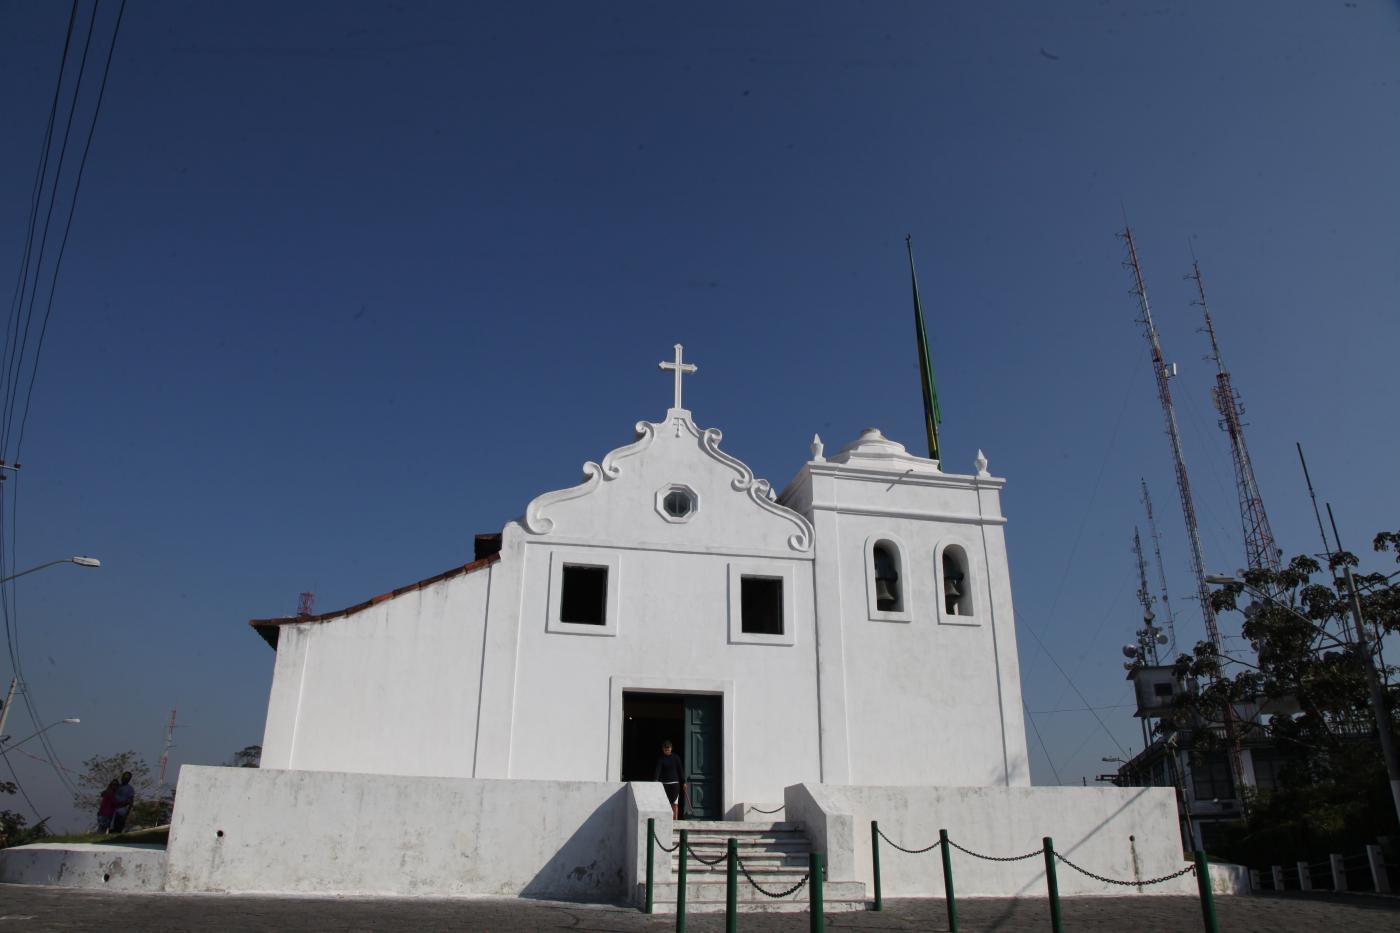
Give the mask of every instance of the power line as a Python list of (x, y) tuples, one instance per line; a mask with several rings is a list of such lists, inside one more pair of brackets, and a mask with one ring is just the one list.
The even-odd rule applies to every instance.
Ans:
[(1063, 783), (1051, 757), (1033, 715), (1026, 705), (1023, 698), (1023, 708), (1035, 734), (1039, 742), (1043, 753), (1058, 785)]

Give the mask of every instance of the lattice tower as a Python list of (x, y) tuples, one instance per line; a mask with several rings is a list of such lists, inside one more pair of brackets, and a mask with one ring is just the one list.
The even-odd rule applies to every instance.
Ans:
[[(1192, 569), (1195, 577), (1197, 597), (1208, 636), (1218, 655), (1223, 656), (1223, 646), (1214, 611), (1210, 600), (1211, 592), (1205, 578), (1204, 560), (1197, 520), (1169, 383), (1170, 373), (1163, 357), (1159, 337), (1153, 321), (1143, 274), (1130, 228), (1125, 227), (1121, 236), (1127, 244), (1129, 259), (1123, 264), (1133, 272), (1133, 294), (1137, 297), (1140, 313), (1138, 320), (1142, 325), (1151, 350), (1151, 359), (1172, 451), (1176, 479), (1187, 533)], [(1233, 780), (1243, 808), (1243, 770), (1233, 704), (1225, 703), (1223, 711), (1223, 723)]]
[(1160, 664), (1156, 635), (1155, 616), (1152, 610), (1154, 599), (1148, 587), (1146, 564), (1143, 553), (1139, 530), (1135, 525), (1133, 543), (1133, 549), (1137, 565), (1139, 585), (1136, 595), (1143, 609), (1143, 627), (1137, 632), (1139, 648), (1143, 659), (1147, 664), (1154, 666)]
[(1281, 570), (1281, 556), (1271, 530), (1246, 444), (1241, 417), (1243, 410), (1238, 392), (1233, 388), (1230, 375), (1223, 364), (1211, 315), (1208, 308), (1199, 264), (1193, 261), (1193, 272), (1185, 277), (1194, 280), (1199, 297), (1195, 302), (1203, 311), (1206, 331), (1210, 339), (1211, 353), (1207, 358), (1215, 363), (1217, 368), (1216, 385), (1212, 390), (1215, 405), (1221, 416), (1219, 423), (1230, 439), (1242, 523), (1247, 566), (1253, 569)]
[(1175, 654), (1176, 642), (1173, 611), (1170, 606), (1169, 591), (1161, 548), (1161, 541), (1154, 514), (1152, 501), (1144, 478), (1140, 478), (1142, 498), (1149, 528), (1149, 534), (1153, 542), (1161, 593), (1160, 597), (1166, 622), (1165, 628), (1169, 638), (1168, 655)]

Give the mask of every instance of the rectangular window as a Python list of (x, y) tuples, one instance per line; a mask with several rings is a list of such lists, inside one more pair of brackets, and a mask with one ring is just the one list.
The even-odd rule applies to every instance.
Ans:
[(607, 606), (608, 567), (564, 564), (562, 572), (559, 621), (564, 623), (602, 626), (606, 624)]
[(1154, 697), (1158, 699), (1170, 699), (1173, 694), (1172, 684), (1168, 682), (1153, 683)]
[(1223, 752), (1213, 752), (1201, 756), (1193, 762), (1192, 773), (1194, 796), (1199, 801), (1219, 800), (1232, 800), (1235, 796), (1229, 760)]
[(742, 576), (741, 581), (741, 631), (746, 634), (783, 635), (783, 579), (775, 577)]

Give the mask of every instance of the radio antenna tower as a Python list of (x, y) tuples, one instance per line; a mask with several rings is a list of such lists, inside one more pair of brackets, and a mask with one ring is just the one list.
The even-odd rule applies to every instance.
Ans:
[(1153, 543), (1157, 567), (1159, 572), (1160, 596), (1166, 623), (1165, 627), (1169, 638), (1167, 651), (1169, 655), (1175, 653), (1176, 641), (1174, 625), (1174, 614), (1170, 607), (1169, 594), (1164, 562), (1162, 556), (1160, 535), (1155, 520), (1152, 502), (1144, 478), (1140, 478), (1142, 497), (1142, 501), (1145, 507), (1150, 536)]
[(1146, 562), (1145, 562), (1139, 530), (1135, 525), (1133, 543), (1133, 547), (1138, 571), (1139, 585), (1136, 595), (1143, 609), (1143, 627), (1137, 630), (1139, 655), (1146, 664), (1153, 666), (1159, 665), (1159, 630), (1154, 624), (1155, 616), (1152, 610), (1154, 599), (1148, 587)]
[(1185, 465), (1169, 380), (1176, 372), (1175, 364), (1169, 365), (1164, 361), (1159, 338), (1152, 317), (1144, 279), (1130, 228), (1126, 227), (1121, 235), (1128, 247), (1129, 258), (1125, 265), (1133, 272), (1134, 284), (1132, 292), (1138, 299), (1140, 314), (1138, 322), (1142, 324), (1150, 347), (1153, 367), (1166, 427), (1172, 450), (1175, 473), (1188, 539), (1191, 562), (1196, 584), (1197, 596), (1207, 634), (1217, 651), (1223, 653), (1222, 643), (1210, 598), (1211, 592), (1205, 578), (1204, 560), (1193, 498)]
[(173, 738), (176, 725), (176, 709), (172, 709), (170, 719), (167, 725), (163, 748), (159, 763), (159, 780), (160, 798), (163, 799), (166, 782), (166, 776), (169, 752), (173, 747)]
[(1266, 569), (1277, 571), (1281, 569), (1281, 557), (1271, 530), (1244, 437), (1241, 416), (1243, 409), (1238, 392), (1232, 387), (1230, 375), (1223, 364), (1205, 294), (1199, 264), (1193, 259), (1193, 271), (1184, 278), (1194, 280), (1199, 297), (1194, 303), (1202, 309), (1212, 352), (1207, 358), (1215, 363), (1217, 368), (1216, 385), (1212, 390), (1215, 405), (1221, 416), (1220, 427), (1229, 435), (1242, 521), (1247, 566), (1252, 569)]
[[(1151, 350), (1151, 359), (1173, 455), (1175, 473), (1187, 532), (1192, 567), (1196, 584), (1197, 598), (1207, 634), (1218, 656), (1224, 656), (1222, 641), (1210, 599), (1211, 592), (1206, 580), (1203, 555), (1193, 498), (1185, 465), (1169, 382), (1170, 376), (1175, 374), (1175, 365), (1168, 367), (1163, 358), (1159, 338), (1152, 317), (1143, 274), (1130, 228), (1126, 224), (1121, 236), (1126, 242), (1130, 258), (1123, 264), (1132, 270), (1134, 286), (1131, 293), (1137, 297), (1141, 316), (1137, 319), (1142, 325)], [(1240, 745), (1233, 703), (1228, 701), (1224, 704), (1222, 717), (1233, 781), (1236, 788), (1244, 788)], [(1242, 791), (1240, 799), (1242, 812), (1247, 812)]]

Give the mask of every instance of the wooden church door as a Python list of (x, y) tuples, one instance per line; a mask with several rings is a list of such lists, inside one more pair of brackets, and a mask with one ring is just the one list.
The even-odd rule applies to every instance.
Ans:
[(723, 798), (722, 775), (722, 696), (686, 695), (684, 699), (684, 759), (688, 775), (690, 801), (694, 819), (718, 820), (722, 818)]

